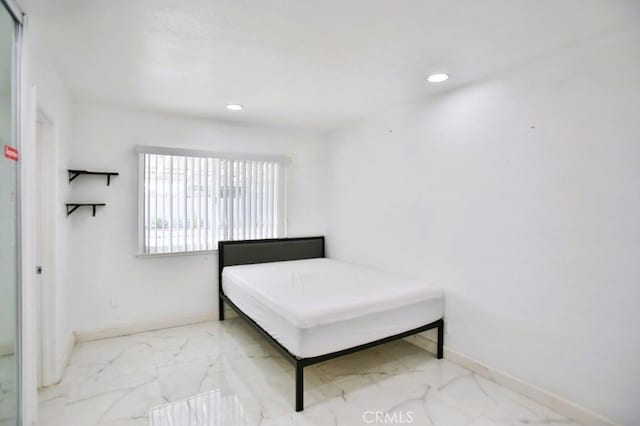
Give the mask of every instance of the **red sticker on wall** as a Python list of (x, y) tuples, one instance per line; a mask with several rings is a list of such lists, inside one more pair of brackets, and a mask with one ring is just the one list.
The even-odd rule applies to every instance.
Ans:
[(18, 151), (17, 149), (7, 145), (5, 145), (4, 148), (4, 155), (5, 157), (14, 161), (18, 161)]

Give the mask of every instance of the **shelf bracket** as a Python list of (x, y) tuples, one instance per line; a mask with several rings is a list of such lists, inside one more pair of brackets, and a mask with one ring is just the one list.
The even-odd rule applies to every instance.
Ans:
[(94, 216), (95, 218), (97, 207), (100, 206), (106, 206), (106, 204), (104, 203), (68, 203), (66, 204), (67, 216), (68, 216), (75, 212), (78, 208), (83, 206), (87, 206), (92, 208), (92, 216)]
[(81, 173), (80, 173), (77, 171), (73, 170), (69, 170), (69, 181), (70, 183), (78, 177)]
[(117, 172), (103, 172), (91, 171), (75, 169), (68, 169), (69, 179), (69, 183), (76, 179), (79, 175), (98, 175), (107, 177), (107, 186), (110, 186), (110, 181), (112, 176), (117, 176), (120, 174)]
[(66, 205), (67, 211), (67, 216), (71, 215), (71, 214), (81, 206), (77, 205), (72, 205), (68, 204)]

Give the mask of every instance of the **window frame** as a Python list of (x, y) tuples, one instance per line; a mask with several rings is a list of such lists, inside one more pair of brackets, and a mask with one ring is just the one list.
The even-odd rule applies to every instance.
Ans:
[(291, 162), (291, 157), (284, 155), (260, 154), (214, 151), (165, 147), (140, 145), (135, 147), (135, 152), (138, 158), (137, 164), (138, 170), (138, 186), (137, 233), (137, 257), (147, 258), (198, 255), (207, 255), (217, 253), (218, 249), (190, 251), (179, 251), (160, 253), (145, 253), (144, 248), (144, 225), (145, 173), (144, 154), (165, 155), (232, 160), (266, 161), (282, 163), (282, 187), (283, 195), (279, 201), (279, 207), (283, 215), (283, 238), (288, 236), (288, 211), (287, 207), (288, 197), (288, 166)]

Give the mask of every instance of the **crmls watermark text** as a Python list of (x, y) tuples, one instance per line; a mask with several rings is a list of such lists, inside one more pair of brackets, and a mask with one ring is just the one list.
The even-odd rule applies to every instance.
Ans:
[(363, 421), (368, 424), (410, 424), (414, 422), (413, 411), (409, 411), (403, 412), (399, 411), (391, 413), (383, 411), (365, 411), (362, 416)]

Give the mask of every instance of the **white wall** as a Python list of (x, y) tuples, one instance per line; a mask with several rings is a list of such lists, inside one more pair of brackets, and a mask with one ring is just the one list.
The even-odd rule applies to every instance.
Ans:
[(640, 417), (638, 399), (640, 392), (640, 343), (638, 302), (640, 298), (640, 71), (640, 29), (634, 28), (611, 34), (429, 100), (399, 107), (332, 135), (329, 164), (333, 178), (330, 184), (328, 239), (329, 255), (417, 277), (444, 287), (446, 293), (447, 347), (567, 398), (623, 424), (637, 424)]
[(135, 145), (147, 145), (254, 153), (286, 154), (293, 158), (288, 168), (288, 235), (322, 234), (324, 230), (324, 140), (314, 134), (300, 131), (254, 126), (245, 126), (89, 104), (77, 104), (75, 109), (73, 143), (70, 163), (74, 168), (117, 171), (121, 175), (112, 179), (111, 186), (106, 187), (106, 179), (81, 177), (73, 182), (69, 200), (106, 202), (107, 206), (99, 209), (95, 218), (88, 210), (79, 210), (68, 218), (72, 250), (68, 259), (72, 290), (69, 302), (75, 330), (81, 333), (158, 324), (176, 323), (205, 318), (217, 318), (217, 254), (148, 258), (137, 257), (138, 160), (134, 150)]
[[(36, 194), (36, 167), (35, 112), (38, 108), (46, 112), (55, 124), (54, 132), (55, 156), (47, 159), (53, 163), (54, 176), (49, 189), (56, 198), (63, 198), (68, 186), (66, 180), (67, 146), (71, 138), (71, 98), (38, 34), (38, 21), (31, 19), (26, 24), (23, 46), (24, 64), (22, 107), (22, 135), (20, 158), (21, 165), (22, 241), (22, 288), (23, 374), (24, 424), (32, 424), (37, 415), (37, 351), (36, 330), (37, 307), (35, 285), (36, 247), (35, 224)], [(66, 362), (67, 354), (72, 336), (65, 304), (67, 299), (67, 272), (65, 268), (68, 251), (66, 233), (68, 227), (63, 207), (59, 206), (52, 211), (55, 252), (49, 269), (44, 271), (51, 279), (51, 297), (56, 301), (57, 311), (52, 319), (55, 343), (51, 373), (52, 381), (59, 380)]]

